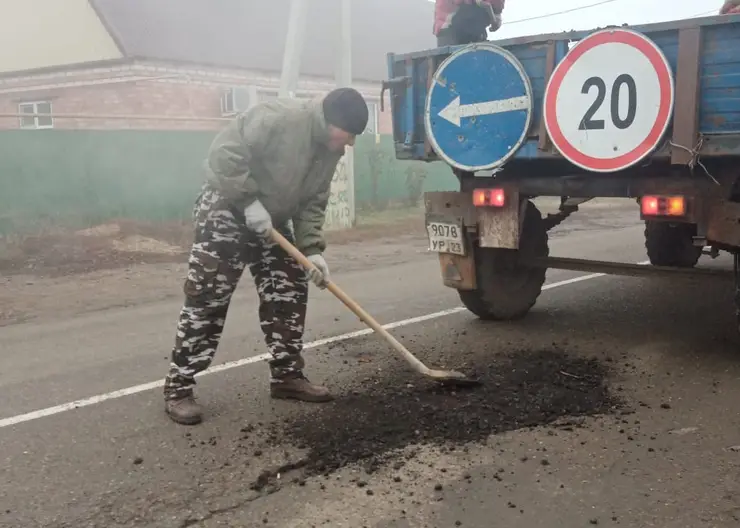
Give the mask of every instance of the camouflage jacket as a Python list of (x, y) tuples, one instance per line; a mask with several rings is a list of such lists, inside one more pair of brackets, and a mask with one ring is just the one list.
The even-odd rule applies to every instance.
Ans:
[(207, 181), (231, 203), (237, 213), (241, 213), (246, 206), (258, 198), (272, 217), (274, 226), (282, 225), (292, 220), (298, 248), (307, 255), (322, 253), (326, 246), (323, 234), (323, 227), (332, 177), (343, 152), (333, 153), (326, 147), (327, 131), (320, 100), (278, 99), (257, 105), (236, 117), (213, 141), (205, 166)]

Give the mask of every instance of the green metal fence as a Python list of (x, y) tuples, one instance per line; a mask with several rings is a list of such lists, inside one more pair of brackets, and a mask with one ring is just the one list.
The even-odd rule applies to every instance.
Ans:
[[(118, 130), (41, 130), (31, 131), (9, 130), (0, 132), (0, 233), (31, 231), (47, 225), (88, 226), (118, 218), (158, 222), (176, 221), (189, 218), (193, 202), (202, 182), (200, 168), (214, 134), (210, 132)], [(360, 137), (355, 151), (355, 195), (357, 208), (379, 210), (398, 204), (414, 204), (424, 191), (454, 189), (457, 183), (449, 168), (442, 163), (399, 162), (395, 159), (391, 138), (382, 136), (378, 144), (375, 137)]]

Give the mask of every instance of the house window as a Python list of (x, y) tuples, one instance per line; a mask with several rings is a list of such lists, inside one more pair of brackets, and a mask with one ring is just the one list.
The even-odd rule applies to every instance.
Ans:
[(369, 112), (369, 117), (367, 126), (364, 132), (366, 134), (378, 134), (379, 124), (378, 106), (377, 103), (372, 103), (368, 102), (367, 104)]
[(19, 114), (32, 114), (26, 117), (20, 117), (20, 128), (25, 129), (42, 129), (53, 128), (53, 118), (49, 115), (39, 116), (34, 114), (52, 114), (52, 104), (48, 101), (41, 101), (37, 102), (25, 102), (19, 104)]

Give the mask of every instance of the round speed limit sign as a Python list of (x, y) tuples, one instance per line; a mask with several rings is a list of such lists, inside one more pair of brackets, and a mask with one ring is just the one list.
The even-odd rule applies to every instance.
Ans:
[(617, 28), (594, 32), (576, 44), (554, 70), (546, 88), (544, 103), (544, 116), (547, 132), (558, 151), (572, 163), (586, 170), (598, 172), (614, 172), (630, 167), (646, 157), (657, 147), (670, 122), (674, 101), (674, 82), (670, 65), (661, 50), (644, 35), (627, 29)]

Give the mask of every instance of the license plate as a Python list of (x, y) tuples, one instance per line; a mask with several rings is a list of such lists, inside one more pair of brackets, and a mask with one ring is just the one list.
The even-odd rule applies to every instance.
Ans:
[(429, 250), (441, 253), (447, 253), (465, 256), (465, 249), (463, 231), (461, 224), (449, 223), (444, 222), (428, 221), (427, 228), (429, 240)]

